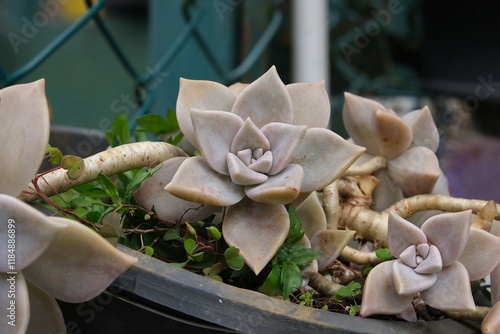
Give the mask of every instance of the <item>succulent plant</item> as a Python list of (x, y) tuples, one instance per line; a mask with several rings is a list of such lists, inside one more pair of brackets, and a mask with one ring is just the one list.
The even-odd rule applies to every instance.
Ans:
[(499, 261), (494, 255), (500, 247), (500, 238), (480, 229), (470, 227), (473, 213), (469, 210), (456, 213), (443, 213), (427, 219), (420, 228), (393, 213), (389, 213), (388, 228), (388, 242), (389, 248), (396, 259), (384, 262), (376, 266), (370, 271), (365, 284), (360, 314), (365, 317), (376, 314), (394, 314), (413, 321), (417, 319), (411, 303), (416, 293), (420, 294), (421, 299), (430, 306), (445, 311), (468, 311), (475, 310), (475, 304), (471, 293), (470, 280), (476, 280), (485, 277), (495, 268)]
[(12, 86), (0, 90), (0, 122), (2, 128), (0, 132), (0, 153), (3, 157), (0, 163), (2, 174), (0, 178), (0, 286), (3, 292), (0, 297), (0, 314), (3, 319), (7, 319), (8, 325), (2, 327), (2, 333), (34, 333), (65, 332), (65, 324), (55, 298), (74, 303), (86, 301), (93, 298), (103, 291), (119, 275), (138, 259), (120, 252), (91, 229), (69, 219), (64, 218), (48, 217), (31, 206), (15, 198), (28, 185), (38, 169), (44, 157), (49, 137), (49, 111), (45, 93), (45, 84), (43, 79), (33, 83)]
[(425, 107), (400, 116), (391, 109), (387, 109), (378, 102), (349, 93), (345, 93), (345, 101), (343, 109), (343, 119), (345, 127), (353, 142), (367, 149), (358, 162), (363, 162), (375, 156), (383, 156), (387, 161), (387, 168), (379, 171), (374, 175), (382, 181), (373, 192), (374, 208), (378, 211), (382, 210), (406, 196), (421, 194), (432, 193), (441, 175), (438, 160), (435, 154), (439, 144), (439, 134), (429, 109)]
[(321, 188), (338, 178), (357, 159), (364, 149), (345, 140), (326, 128), (329, 122), (330, 110), (329, 98), (323, 82), (284, 85), (273, 66), (269, 71), (249, 85), (239, 84), (228, 87), (215, 82), (181, 79), (176, 111), (180, 128), (189, 142), (201, 152), (201, 156), (188, 157), (180, 165), (172, 179), (164, 188), (173, 195), (187, 201), (226, 208), (222, 225), (223, 235), (227, 243), (240, 249), (240, 254), (251, 269), (257, 274), (265, 267), (286, 238), (289, 228), (289, 219), (285, 205), (294, 201), (300, 193), (308, 193)]

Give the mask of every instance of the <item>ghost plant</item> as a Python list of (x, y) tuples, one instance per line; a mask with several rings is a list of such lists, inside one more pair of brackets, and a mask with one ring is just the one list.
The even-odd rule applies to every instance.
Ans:
[(353, 142), (366, 148), (366, 151), (357, 163), (365, 162), (377, 156), (384, 158), (386, 167), (376, 172), (375, 176), (381, 181), (375, 190), (373, 196), (375, 210), (379, 211), (384, 209), (406, 196), (432, 193), (441, 174), (438, 161), (435, 153), (439, 144), (439, 135), (428, 106), (401, 116), (386, 108), (376, 101), (345, 92), (345, 101), (343, 109), (343, 119), (345, 127)]
[(201, 156), (188, 157), (180, 165), (171, 181), (164, 187), (170, 194), (188, 201), (226, 208), (222, 225), (224, 239), (231, 246), (237, 247), (248, 265), (255, 273), (259, 273), (272, 258), (285, 239), (289, 229), (289, 219), (285, 205), (294, 201), (301, 194), (320, 189), (338, 178), (358, 157), (365, 149), (350, 143), (326, 128), (329, 122), (330, 108), (329, 99), (323, 82), (284, 85), (274, 67), (251, 84), (227, 87), (215, 82), (181, 79), (176, 111), (180, 129), (191, 144), (201, 152)]
[(15, 197), (27, 186), (43, 160), (49, 137), (49, 111), (44, 89), (44, 79), (32, 83), (13, 86), (0, 90), (0, 153), (3, 158), (0, 161), (1, 176), (0, 181), (0, 281), (1, 290), (5, 293), (0, 296), (1, 314), (3, 320), (2, 333), (23, 333), (27, 330), (31, 333), (63, 332), (66, 328), (55, 298), (74, 303), (86, 301), (98, 295), (119, 275), (137, 260), (117, 250), (95, 232), (77, 222), (64, 218), (48, 217)]

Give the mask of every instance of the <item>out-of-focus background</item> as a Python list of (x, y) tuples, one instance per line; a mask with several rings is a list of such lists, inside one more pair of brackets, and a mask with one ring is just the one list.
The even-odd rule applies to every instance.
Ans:
[(400, 0), (280, 0), (48, 0), (28, 1), (0, 0), (0, 87), (45, 78), (53, 115), (53, 124), (76, 126), (105, 131), (120, 112), (132, 119), (138, 115), (151, 112), (163, 115), (168, 108), (175, 108), (179, 78), (204, 79), (230, 84), (237, 81), (251, 82), (275, 64), (284, 83), (326, 79), (332, 103), (331, 129), (346, 137), (341, 115), (344, 91), (378, 99), (396, 111), (406, 112), (429, 104), (440, 132), (442, 145), (438, 153), (442, 167), (449, 177), (452, 194), (456, 196), (500, 200), (500, 145), (497, 137), (500, 133), (500, 31), (496, 17), (500, 2), (483, 0), (472, 3), (448, 1)]

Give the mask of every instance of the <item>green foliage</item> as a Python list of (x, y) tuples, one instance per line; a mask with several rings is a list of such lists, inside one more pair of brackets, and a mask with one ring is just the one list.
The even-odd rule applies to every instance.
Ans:
[(339, 288), (339, 289), (335, 297), (338, 301), (339, 300), (346, 297), (354, 297), (358, 295), (361, 291), (361, 284), (353, 281), (354, 282), (350, 282), (347, 286)]
[(393, 259), (393, 255), (389, 249), (387, 248), (379, 248), (375, 251), (375, 255), (379, 258), (383, 260), (389, 260)]
[(49, 143), (47, 146), (46, 153), (49, 159), (49, 161), (51, 164), (58, 165), (61, 163), (62, 158), (62, 154), (60, 150), (58, 148), (54, 147), (52, 147)]
[(106, 131), (105, 134), (109, 143), (113, 147), (130, 143), (130, 132), (128, 119), (124, 114), (119, 114), (113, 121), (111, 129)]
[(179, 133), (179, 126), (177, 121), (175, 112), (171, 109), (168, 109), (164, 118), (159, 115), (155, 114), (148, 114), (137, 118), (136, 120), (140, 127), (137, 133), (152, 133), (158, 136), (163, 139), (168, 143), (175, 145), (177, 145), (183, 137), (182, 133)]
[(236, 248), (232, 246), (225, 250), (224, 254), (225, 260), (227, 264), (231, 269), (236, 270), (241, 270), (243, 267), (245, 263), (243, 258), (239, 254), (239, 249)]
[(301, 270), (311, 263), (319, 254), (315, 251), (306, 247), (298, 242), (303, 238), (304, 232), (302, 225), (294, 210), (293, 206), (289, 206), (290, 228), (289, 232), (284, 244), (280, 248), (271, 263), (272, 267), (271, 271), (261, 287), (259, 287), (259, 291), (265, 294), (273, 296), (277, 295), (281, 295), (283, 299), (286, 299), (294, 289), (300, 288), (302, 284)]
[(80, 157), (75, 156), (71, 155), (64, 155), (61, 159), (61, 167), (66, 170), (67, 170), (67, 174), (68, 178), (72, 180), (76, 179), (83, 173), (84, 169), (84, 163), (82, 158)]
[(313, 294), (314, 294), (312, 290), (308, 291), (306, 291), (301, 294), (298, 298), (300, 302), (299, 301), (299, 305), (305, 306), (307, 307), (311, 307), (313, 306), (314, 298)]

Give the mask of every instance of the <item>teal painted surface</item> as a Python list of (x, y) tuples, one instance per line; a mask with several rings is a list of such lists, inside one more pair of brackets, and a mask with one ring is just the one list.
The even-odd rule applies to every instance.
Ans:
[[(219, 63), (228, 71), (235, 66), (238, 41), (235, 25), (237, 14), (240, 9), (239, 1), (215, 0), (203, 0), (198, 2), (199, 6), (194, 6), (193, 11), (202, 10), (203, 14), (198, 30), (202, 38), (207, 41), (210, 48), (215, 54)], [(180, 77), (195, 79), (221, 81), (221, 77), (216, 73), (202, 52), (194, 38), (190, 38), (170, 64), (163, 71), (164, 76), (156, 89), (156, 100), (154, 105), (153, 112), (163, 115), (168, 108), (175, 108)], [(153, 63), (158, 62), (187, 24), (182, 15), (182, 4), (186, 1), (178, 0), (165, 1), (161, 0), (151, 0), (150, 5), (151, 58)]]

